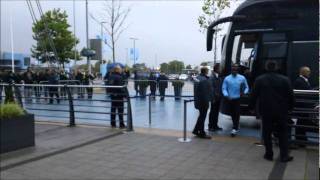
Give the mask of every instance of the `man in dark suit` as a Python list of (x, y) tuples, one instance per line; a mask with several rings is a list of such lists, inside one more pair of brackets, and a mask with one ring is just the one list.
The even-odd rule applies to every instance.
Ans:
[(194, 92), (194, 98), (195, 108), (199, 110), (199, 116), (197, 120), (197, 122), (192, 133), (197, 136), (201, 138), (205, 138), (207, 139), (212, 138), (206, 134), (204, 130), (204, 125), (209, 105), (209, 103), (212, 99), (213, 95), (211, 82), (208, 76), (207, 77), (208, 71), (208, 69), (204, 67), (205, 68), (201, 68), (201, 72), (199, 76), (195, 79)]
[[(119, 121), (119, 128), (122, 129), (126, 128), (123, 117), (124, 109), (124, 98), (126, 97), (124, 89), (114, 88), (110, 88), (109, 91), (110, 97), (112, 102), (111, 103), (111, 127), (114, 128), (116, 127), (116, 114), (117, 116), (116, 110), (118, 111)], [(125, 81), (122, 74), (122, 70), (120, 66), (116, 66), (113, 70), (113, 72), (109, 77), (108, 81), (108, 85), (115, 86), (123, 86), (125, 85)]]
[(160, 100), (163, 101), (165, 97), (165, 93), (166, 89), (168, 86), (168, 80), (169, 80), (167, 76), (162, 72), (159, 77), (158, 79), (158, 83), (160, 96)]
[[(310, 90), (312, 89), (308, 79), (310, 76), (311, 72), (309, 67), (303, 66), (305, 67), (301, 67), (299, 73), (299, 77), (295, 80), (294, 85), (294, 89), (301, 90)], [(295, 133), (296, 135), (296, 140), (307, 141), (306, 133), (306, 129), (302, 127), (296, 127)], [(297, 121), (296, 125), (300, 126), (303, 125), (310, 125), (310, 120), (308, 120), (308, 114), (301, 113), (301, 114), (297, 115), (302, 118), (297, 119)], [(307, 108), (308, 104), (302, 103), (296, 103), (296, 106), (302, 108)], [(301, 144), (300, 146), (302, 147), (306, 146)]]
[(251, 108), (255, 107), (256, 102), (258, 102), (258, 106), (259, 112), (262, 118), (262, 132), (264, 141), (265, 151), (264, 159), (272, 161), (273, 159), (272, 140), (271, 136), (273, 131), (278, 133), (280, 152), (280, 160), (283, 162), (293, 161), (293, 157), (289, 156), (288, 147), (288, 111), (292, 110), (294, 105), (294, 101), (293, 90), (290, 83), (290, 80), (286, 77), (277, 73), (278, 67), (278, 62), (271, 60), (267, 60), (265, 68), (268, 72), (258, 77), (255, 81), (252, 93), (252, 101), (250, 105)]
[(220, 74), (219, 67), (220, 69), (220, 64), (218, 63), (214, 65), (214, 67), (212, 75), (210, 79), (211, 79), (211, 84), (212, 82), (214, 96), (212, 100), (211, 99), (211, 104), (209, 118), (208, 130), (211, 131), (215, 131), (222, 130), (222, 128), (218, 126), (218, 121), (219, 111), (221, 99), (221, 90), (222, 78), (218, 75)]
[(152, 99), (156, 100), (154, 99), (156, 99), (155, 94), (156, 96), (157, 84), (157, 78), (154, 73), (150, 73), (150, 75), (148, 79), (149, 80), (150, 90), (151, 94), (150, 94)]

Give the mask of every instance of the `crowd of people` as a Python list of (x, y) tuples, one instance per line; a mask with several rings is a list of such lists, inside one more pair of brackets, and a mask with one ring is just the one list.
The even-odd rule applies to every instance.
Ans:
[[(294, 99), (293, 87), (289, 78), (279, 73), (279, 64), (273, 60), (268, 60), (265, 64), (265, 73), (256, 78), (251, 89), (249, 88), (246, 77), (238, 73), (239, 67), (236, 63), (232, 67), (231, 74), (223, 78), (220, 77), (219, 64), (215, 64), (211, 77), (208, 77), (208, 68), (202, 68), (200, 74), (196, 79), (194, 87), (194, 93), (195, 107), (199, 112), (199, 117), (192, 133), (200, 138), (210, 139), (211, 137), (204, 131), (204, 125), (210, 102), (211, 103), (208, 127), (208, 131), (214, 131), (223, 130), (218, 125), (218, 115), (222, 99), (229, 110), (233, 125), (230, 135), (235, 138), (239, 130), (240, 106), (240, 98), (250, 92), (250, 102), (249, 107), (252, 111), (256, 111), (256, 114), (262, 118), (262, 136), (264, 141), (265, 151), (264, 159), (273, 161), (272, 138), (272, 134), (279, 138), (280, 160), (283, 162), (293, 161), (293, 157), (289, 155), (289, 140), (291, 137), (291, 132), (287, 124), (292, 122), (288, 113), (293, 110), (294, 106), (298, 106)], [(305, 66), (300, 68), (300, 72), (299, 76), (294, 83), (294, 89), (307, 90), (312, 89), (308, 80), (311, 72), (309, 68)], [(296, 140), (307, 140), (306, 136), (306, 129), (302, 127), (297, 127), (295, 132)], [(307, 125), (311, 122), (306, 121), (306, 114), (301, 114), (302, 118), (297, 120), (297, 125)], [(301, 103), (300, 108), (306, 104)], [(299, 146), (303, 147), (306, 146), (302, 144)]]
[[(88, 85), (91, 85), (96, 76), (94, 74), (90, 74), (86, 71), (79, 70), (68, 73), (66, 71), (49, 68), (44, 70), (38, 70), (34, 71), (28, 68), (26, 72), (17, 73), (10, 71), (0, 72), (0, 83), (17, 84), (25, 84), (24, 89), (24, 96), (27, 102), (32, 102), (32, 96), (36, 97), (38, 101), (41, 97), (43, 95), (45, 99), (49, 99), (49, 103), (52, 103), (55, 98), (58, 104), (62, 98), (63, 99), (67, 97), (67, 93), (66, 88), (60, 88), (60, 91), (58, 91), (58, 87), (50, 86), (51, 87), (41, 86), (27, 86), (34, 84), (44, 84), (42, 85), (48, 84), (52, 85), (63, 84)], [(84, 98), (86, 92), (88, 99), (91, 99), (93, 93), (92, 88), (88, 87), (89, 88), (78, 88), (77, 93), (79, 98)], [(2, 95), (3, 88), (1, 85), (0, 90), (0, 94)], [(2, 96), (0, 96), (0, 103), (2, 99)]]

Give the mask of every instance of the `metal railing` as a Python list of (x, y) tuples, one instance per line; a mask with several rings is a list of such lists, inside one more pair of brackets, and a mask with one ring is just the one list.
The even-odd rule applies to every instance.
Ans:
[(298, 144), (302, 144), (319, 145), (319, 91), (315, 90), (294, 90), (295, 100), (295, 106), (292, 112), (290, 113), (291, 119), (296, 120), (296, 123), (289, 124), (289, 127), (294, 129), (296, 133), (291, 133), (291, 141)]
[[(83, 120), (106, 121), (111, 121), (111, 119), (94, 117), (94, 115), (107, 115), (114, 116), (118, 115), (120, 117), (126, 116), (127, 120), (122, 121), (127, 123), (127, 131), (133, 131), (132, 115), (130, 97), (126, 86), (116, 86), (94, 85), (80, 85), (56, 84), (52, 85), (48, 84), (0, 84), (0, 86), (9, 91), (0, 96), (6, 98), (9, 94), (10, 88), (13, 95), (12, 96), (18, 103), (31, 113), (35, 114), (36, 117), (57, 119), (69, 119), (68, 123), (70, 127), (75, 126), (77, 121)], [(91, 93), (91, 98), (88, 94), (88, 98), (81, 97), (77, 97), (77, 94), (73, 94), (71, 89), (82, 88)], [(107, 97), (103, 90), (105, 89), (117, 89), (116, 91), (108, 93)], [(40, 92), (40, 95), (35, 92), (38, 87), (44, 90)], [(62, 90), (66, 95), (65, 97), (61, 97)], [(54, 101), (56, 101), (59, 106), (53, 106)], [(26, 91), (29, 93), (21, 93)], [(118, 103), (119, 107), (115, 107)], [(108, 112), (108, 108), (112, 112)], [(44, 114), (39, 112), (46, 112)], [(102, 90), (102, 93), (98, 92)]]
[(193, 82), (191, 81), (175, 80), (162, 80), (158, 81), (154, 80), (129, 80), (128, 83), (128, 89), (130, 90), (130, 94), (133, 96), (138, 96), (142, 98), (146, 98), (149, 94), (154, 96), (167, 97), (175, 97), (178, 99), (181, 97), (193, 97)]

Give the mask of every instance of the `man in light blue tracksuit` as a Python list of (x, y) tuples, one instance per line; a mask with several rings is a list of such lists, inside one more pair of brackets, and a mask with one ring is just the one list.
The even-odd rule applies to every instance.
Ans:
[(238, 73), (238, 67), (237, 65), (233, 65), (231, 74), (226, 77), (223, 82), (222, 87), (222, 91), (223, 95), (227, 100), (228, 107), (230, 108), (231, 115), (233, 123), (233, 128), (231, 132), (231, 136), (234, 137), (237, 133), (239, 128), (240, 110), (240, 98), (243, 94), (247, 94), (249, 91), (249, 89), (246, 78)]

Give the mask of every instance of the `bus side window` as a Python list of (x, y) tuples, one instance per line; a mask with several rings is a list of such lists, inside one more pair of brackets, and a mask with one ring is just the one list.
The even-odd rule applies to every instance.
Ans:
[(246, 34), (242, 35), (239, 35), (235, 36), (234, 41), (232, 55), (232, 63), (236, 63), (241, 65), (242, 66), (247, 67), (251, 72), (252, 68), (252, 65), (256, 58), (257, 50), (257, 41), (258, 41), (255, 34)]

